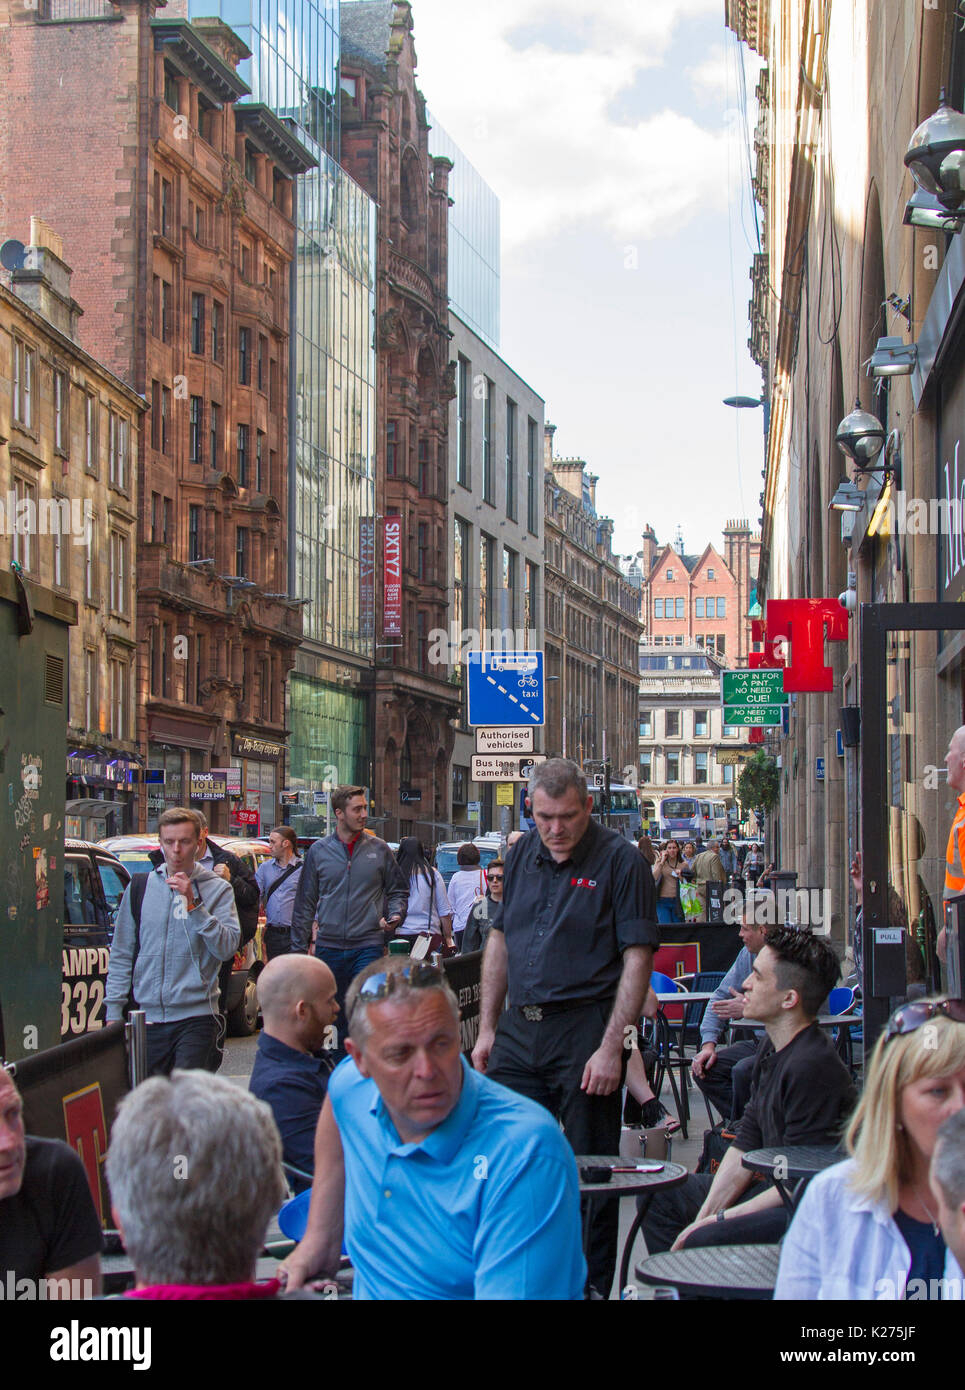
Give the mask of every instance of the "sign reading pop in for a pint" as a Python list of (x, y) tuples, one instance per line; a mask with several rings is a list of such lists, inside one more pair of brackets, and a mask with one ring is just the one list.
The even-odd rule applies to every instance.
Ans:
[(402, 637), (402, 561), (401, 557), (402, 521), (400, 516), (386, 516), (383, 520), (383, 637)]

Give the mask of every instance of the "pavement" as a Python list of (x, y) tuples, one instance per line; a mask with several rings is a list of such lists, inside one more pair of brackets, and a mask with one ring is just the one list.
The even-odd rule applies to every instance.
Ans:
[[(669, 1158), (693, 1171), (701, 1152), (704, 1132), (708, 1125), (706, 1112), (700, 1092), (692, 1086), (689, 1094), (691, 1115), (688, 1140), (683, 1140), (679, 1130), (672, 1142)], [(246, 1089), (257, 1051), (257, 1034), (247, 1038), (227, 1038), (224, 1061), (219, 1074)], [(618, 1250), (622, 1253), (624, 1243), (635, 1214), (635, 1198), (620, 1198), (620, 1229)], [(635, 1263), (645, 1257), (646, 1249), (643, 1237), (638, 1235), (630, 1262), (631, 1278)], [(671, 1115), (676, 1116), (669, 1080), (665, 1081), (661, 1098)], [(280, 1233), (273, 1221), (268, 1234), (268, 1240), (280, 1238)], [(641, 1286), (637, 1286), (637, 1296), (646, 1299), (650, 1293)], [(619, 1299), (621, 1291), (615, 1287), (615, 1280), (611, 1299)]]

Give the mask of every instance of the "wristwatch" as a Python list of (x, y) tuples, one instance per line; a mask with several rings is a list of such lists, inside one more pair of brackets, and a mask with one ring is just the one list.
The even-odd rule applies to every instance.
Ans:
[(716, 1220), (718, 1223), (722, 1222), (726, 1219), (725, 1210), (721, 1208), (718, 1212), (716, 1216)]

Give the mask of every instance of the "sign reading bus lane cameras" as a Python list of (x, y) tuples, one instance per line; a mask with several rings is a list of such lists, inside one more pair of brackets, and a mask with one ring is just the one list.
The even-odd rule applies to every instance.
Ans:
[(471, 780), (477, 782), (487, 781), (504, 782), (528, 782), (537, 764), (547, 761), (545, 755), (535, 755), (531, 754), (520, 757), (507, 757), (491, 755), (474, 755), (471, 759)]
[(545, 721), (544, 707), (543, 656), (541, 651), (477, 652), (467, 654), (468, 721), (471, 726), (520, 727), (543, 725)]

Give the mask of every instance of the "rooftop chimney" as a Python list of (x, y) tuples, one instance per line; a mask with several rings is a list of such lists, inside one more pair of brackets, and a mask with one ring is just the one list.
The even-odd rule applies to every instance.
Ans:
[(82, 311), (70, 294), (71, 269), (63, 260), (63, 239), (46, 223), (38, 217), (30, 217), (30, 243), (27, 247), (23, 266), (11, 273), (11, 286), (14, 293), (26, 304), (46, 319), (54, 328), (76, 341), (78, 322)]

